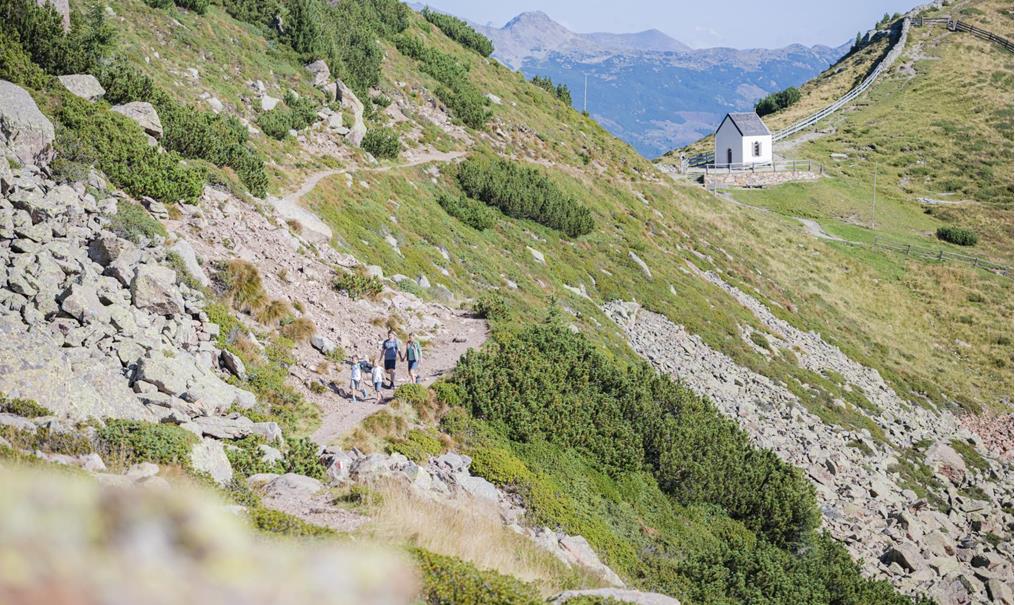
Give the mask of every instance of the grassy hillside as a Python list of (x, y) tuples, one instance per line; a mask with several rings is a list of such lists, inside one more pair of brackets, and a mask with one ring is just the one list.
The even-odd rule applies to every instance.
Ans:
[[(455, 43), (417, 15), (410, 16), (403, 31), (369, 31), (384, 55), (377, 83), (358, 92), (368, 107), (368, 127), (398, 132), (403, 148), (400, 158), (376, 161), (342, 143), (321, 143), (317, 126), (279, 141), (254, 131), (243, 143), (265, 160), (269, 192), (292, 192), (311, 172), (335, 170), (302, 199), (335, 231), (332, 245), (389, 274), (426, 275), (430, 284), (445, 286), (460, 304), (494, 294), (503, 299), (505, 311), (494, 323), (498, 343), (485, 356), (533, 337), (527, 327), (553, 317), (555, 343), (565, 342), (569, 370), (593, 359), (601, 369), (586, 401), (584, 421), (560, 427), (572, 440), (519, 437), (518, 417), (484, 413), (491, 426), (467, 423), (447, 430), (472, 449), (501, 448), (521, 484), (540, 521), (586, 534), (607, 560), (636, 585), (673, 592), (692, 602), (828, 602), (855, 583), (863, 584), (866, 603), (885, 602), (885, 585), (864, 585), (844, 554), (804, 523), (788, 522), (792, 539), (765, 526), (771, 512), (746, 483), (731, 488), (743, 501), (678, 496), (680, 481), (667, 473), (685, 456), (661, 456), (646, 422), (639, 422), (632, 405), (646, 395), (629, 382), (639, 366), (621, 334), (599, 309), (605, 301), (631, 298), (675, 321), (741, 364), (786, 384), (823, 418), (853, 430), (873, 428), (854, 392), (785, 358), (767, 355), (742, 336), (743, 330), (767, 331), (757, 318), (722, 290), (699, 278), (687, 265), (715, 272), (768, 305), (779, 317), (804, 330), (817, 331), (856, 360), (877, 369), (903, 395), (919, 405), (992, 407), (1011, 392), (1010, 281), (964, 267), (927, 265), (813, 240), (786, 216), (723, 204), (694, 184), (673, 182), (589, 119), (505, 67)], [(232, 114), (253, 124), (262, 113), (250, 82), (260, 80), (279, 99), (289, 87), (324, 107), (324, 96), (313, 89), (302, 63), (322, 54), (315, 46), (298, 53), (260, 24), (241, 23), (213, 4), (202, 16), (176, 8), (156, 9), (138, 0), (114, 0), (118, 52), (178, 102), (205, 111), (212, 95)], [(545, 208), (527, 213), (505, 201), (492, 226), (481, 231), (448, 214), (437, 200), (441, 194), (462, 195), (455, 164), (408, 165), (407, 159), (435, 150), (510, 160), (536, 171), (525, 186), (491, 175), (492, 186), (509, 198), (520, 189), (588, 209), (595, 224), (591, 233), (571, 238), (557, 228)], [(800, 487), (801, 478), (747, 445), (745, 437), (732, 429), (701, 448), (731, 446), (726, 461), (745, 475), (757, 455), (785, 475), (788, 493)], [(487, 369), (472, 374), (472, 411), (483, 411), (484, 384), (518, 385), (509, 374), (497, 372), (497, 357), (486, 357)], [(645, 468), (610, 468), (601, 451), (640, 451), (634, 438), (645, 447)], [(208, 168), (209, 178), (248, 194), (229, 169), (203, 165), (209, 162), (187, 155), (179, 164)], [(612, 432), (591, 444), (584, 440), (601, 422), (590, 402), (610, 404)], [(75, 103), (52, 87), (34, 91), (59, 118)], [(685, 395), (674, 396), (666, 415), (696, 404)], [(562, 371), (544, 358), (535, 373)], [(815, 548), (800, 561), (792, 554), (801, 544)], [(476, 105), (477, 94), (493, 94), (499, 101)], [(421, 41), (427, 52), (413, 51), (405, 36)], [(551, 463), (566, 456), (572, 475)], [(718, 484), (725, 479), (706, 473), (700, 482)], [(589, 340), (569, 341), (572, 326)], [(772, 592), (749, 587), (770, 581)], [(577, 382), (585, 376), (565, 373), (565, 379)], [(803, 510), (815, 501), (801, 496)], [(525, 390), (526, 403), (538, 397)]]

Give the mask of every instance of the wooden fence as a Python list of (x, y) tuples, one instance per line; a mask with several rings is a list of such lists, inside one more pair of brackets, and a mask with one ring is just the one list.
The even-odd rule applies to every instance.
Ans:
[(914, 20), (914, 25), (918, 26), (929, 25), (945, 25), (949, 31), (959, 31), (968, 33), (1001, 46), (1010, 52), (1015, 52), (1015, 46), (1012, 41), (1006, 39), (991, 32), (964, 22), (947, 17), (941, 17), (939, 18), (918, 18)]
[(980, 268), (1009, 278), (1013, 278), (1013, 271), (1011, 267), (994, 263), (978, 257), (963, 254), (917, 247), (910, 244), (902, 244), (879, 239), (875, 237), (870, 243), (847, 240), (840, 240), (840, 243), (845, 243), (853, 246), (870, 248), (874, 250), (886, 250), (896, 252), (906, 256), (929, 261), (943, 262), (948, 261), (968, 264), (975, 268)]
[(706, 175), (717, 173), (724, 174), (738, 172), (758, 173), (773, 172), (816, 172), (823, 175), (823, 164), (809, 160), (784, 160), (775, 162), (746, 164), (738, 163), (715, 165), (717, 164), (706, 164), (702, 167)]

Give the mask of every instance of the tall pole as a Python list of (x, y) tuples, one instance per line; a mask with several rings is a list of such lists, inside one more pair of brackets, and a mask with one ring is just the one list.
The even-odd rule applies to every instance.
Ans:
[(583, 109), (583, 113), (588, 113), (588, 77), (585, 73), (584, 84), (584, 94)]
[(874, 185), (872, 203), (872, 215), (871, 226), (872, 232), (876, 227), (876, 202), (877, 180), (877, 163), (875, 160), (874, 167), (874, 177), (873, 181)]

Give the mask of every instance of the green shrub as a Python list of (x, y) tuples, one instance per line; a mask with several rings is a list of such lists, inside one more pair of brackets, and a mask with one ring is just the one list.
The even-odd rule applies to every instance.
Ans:
[(167, 232), (164, 226), (139, 204), (125, 199), (117, 199), (117, 213), (111, 217), (108, 227), (110, 231), (123, 238), (138, 243), (145, 239), (151, 241), (158, 237), (167, 238)]
[(571, 237), (576, 237), (590, 233), (595, 228), (591, 211), (576, 200), (563, 192), (540, 170), (509, 160), (493, 157), (476, 155), (469, 158), (459, 166), (457, 174), (458, 182), (466, 194), (498, 208), (508, 216), (531, 220), (560, 231)]
[(190, 453), (192, 446), (199, 440), (194, 434), (177, 426), (168, 424), (156, 424), (139, 420), (107, 419), (104, 427), (98, 429), (97, 436), (101, 452), (106, 456), (121, 460), (125, 464), (148, 462), (189, 466)]
[(564, 84), (560, 84), (554, 85), (553, 81), (548, 77), (536, 75), (532, 78), (531, 82), (538, 87), (543, 89), (570, 107), (572, 104), (572, 97), (570, 89)]
[(646, 465), (652, 469), (661, 487), (684, 503), (708, 503), (723, 507), (733, 517), (779, 546), (800, 543), (819, 522), (812, 486), (798, 470), (780, 461), (773, 453), (754, 448), (736, 422), (721, 415), (711, 403), (690, 393), (642, 363), (625, 369), (596, 350), (583, 335), (575, 334), (556, 324), (533, 326), (499, 347), (498, 351), (468, 352), (455, 371), (455, 381), (462, 386), (475, 416), (503, 424), (508, 438), (523, 442), (546, 441), (584, 453), (612, 474), (636, 471)]
[(799, 90), (795, 87), (790, 87), (785, 90), (773, 93), (765, 97), (758, 101), (755, 107), (755, 112), (760, 116), (764, 116), (788, 107), (800, 100), (801, 94)]
[(139, 70), (121, 59), (112, 62), (101, 70), (98, 77), (106, 90), (105, 99), (112, 103), (124, 103), (134, 101), (145, 101), (151, 103), (157, 111), (164, 128), (161, 146), (189, 158), (202, 159), (218, 166), (228, 166), (234, 169), (243, 183), (254, 196), (265, 196), (267, 188), (267, 180), (262, 159), (246, 145), (248, 135), (246, 127), (234, 116), (203, 111), (176, 101)]
[(307, 537), (318, 538), (335, 536), (336, 532), (329, 528), (308, 523), (292, 515), (260, 506), (248, 509), (248, 516), (253, 526), (262, 532), (290, 537)]
[(492, 292), (483, 294), (477, 298), (473, 305), (473, 311), (477, 317), (494, 321), (506, 319), (509, 313), (507, 304), (503, 297), (498, 294)]
[(69, 160), (96, 165), (115, 183), (136, 197), (149, 196), (164, 203), (195, 202), (203, 190), (204, 174), (202, 169), (185, 166), (176, 152), (164, 153), (148, 144), (148, 140), (137, 124), (126, 117), (110, 110), (105, 104), (92, 103), (67, 93), (62, 96), (55, 116), (68, 131), (60, 140), (63, 146), (57, 151)]
[(16, 39), (11, 37), (0, 29), (0, 79), (6, 80), (24, 87), (35, 89), (41, 89), (46, 86), (50, 78), (40, 67), (33, 62), (31, 58)]
[(209, 5), (209, 0), (175, 0), (176, 5), (180, 7), (194, 12), (200, 15), (204, 15), (206, 12)]
[(453, 56), (428, 46), (419, 37), (408, 35), (400, 35), (395, 40), (395, 45), (402, 54), (419, 61), (421, 70), (435, 78), (441, 84), (435, 92), (456, 118), (471, 128), (482, 129), (490, 116), (489, 101), (468, 79), (468, 66), (460, 62)]
[(33, 418), (53, 415), (51, 411), (33, 400), (18, 398), (11, 398), (0, 392), (0, 413), (8, 413), (13, 414), (27, 418)]
[(439, 28), (445, 35), (459, 43), (463, 46), (472, 50), (485, 57), (489, 57), (494, 51), (493, 43), (486, 37), (478, 32), (461, 19), (447, 14), (436, 12), (427, 7), (422, 12), (423, 17), (428, 21)]
[(239, 481), (244, 482), (246, 478), (252, 475), (264, 473), (272, 473), (281, 474), (285, 472), (282, 463), (266, 463), (261, 460), (262, 454), (257, 447), (266, 442), (262, 438), (255, 436), (249, 436), (229, 443), (232, 447), (226, 448), (226, 455), (229, 460), (235, 476)]
[(426, 605), (540, 605), (544, 602), (536, 589), (512, 577), (499, 574), (495, 572), (480, 570), (471, 564), (455, 558), (439, 555), (417, 548), (411, 551), (421, 568), (423, 585), (420, 597)]
[(496, 211), (485, 204), (464, 196), (454, 195), (442, 191), (437, 198), (438, 203), (447, 213), (473, 228), (480, 231), (491, 228), (496, 224), (498, 215)]
[(409, 383), (401, 385), (397, 388), (394, 394), (395, 398), (414, 407), (423, 403), (427, 402), (429, 396), (426, 387), (416, 384)]
[(461, 407), (453, 407), (446, 412), (440, 420), (439, 425), (442, 431), (452, 435), (464, 432), (471, 426), (472, 418), (468, 411)]
[(300, 438), (286, 437), (286, 445), (284, 465), (285, 472), (294, 473), (311, 477), (321, 480), (325, 479), (326, 469), (320, 462), (320, 447), (309, 438)]
[(410, 460), (420, 464), (425, 464), (429, 458), (440, 455), (444, 450), (442, 443), (430, 432), (414, 429), (409, 432), (404, 439), (392, 441), (387, 447), (388, 453), (400, 453)]
[(398, 157), (400, 149), (400, 144), (398, 134), (393, 130), (389, 128), (375, 128), (369, 130), (362, 141), (362, 148), (369, 153), (378, 158), (385, 159), (393, 159)]
[(317, 117), (317, 104), (309, 98), (296, 96), (291, 92), (287, 92), (284, 99), (284, 104), (280, 104), (269, 111), (258, 115), (257, 124), (266, 135), (279, 140), (284, 139), (291, 130), (299, 131), (313, 124)]
[(978, 240), (978, 236), (973, 232), (969, 230), (961, 228), (949, 226), (938, 227), (936, 233), (936, 237), (940, 240), (962, 246), (972, 246), (977, 244)]
[[(20, 44), (24, 51), (36, 65), (49, 74), (56, 75), (93, 72), (113, 45), (116, 30), (105, 19), (103, 8), (97, 4), (89, 5), (85, 14), (74, 7), (70, 12), (70, 31), (63, 32), (63, 19), (48, 2), (39, 7), (34, 0), (0, 0), (0, 32), (9, 40)], [(0, 70), (7, 71), (8, 67), (0, 67)]]
[(449, 407), (454, 407), (461, 406), (464, 402), (464, 390), (456, 383), (442, 380), (434, 383), (430, 386), (430, 390), (437, 401)]
[(342, 272), (337, 274), (331, 283), (334, 290), (344, 293), (352, 299), (367, 298), (376, 298), (383, 290), (383, 286), (379, 279), (363, 272), (358, 271), (356, 272)]
[(7, 426), (0, 426), (0, 436), (7, 440), (13, 447), (31, 452), (40, 451), (71, 456), (77, 456), (94, 452), (94, 447), (87, 435), (74, 431), (57, 431), (43, 427), (37, 428), (34, 432)]

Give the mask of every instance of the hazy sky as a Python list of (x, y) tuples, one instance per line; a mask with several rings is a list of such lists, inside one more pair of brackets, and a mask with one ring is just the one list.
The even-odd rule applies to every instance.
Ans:
[(886, 12), (904, 12), (917, 4), (919, 0), (852, 0), (848, 2), (833, 2), (829, 0), (721, 0), (717, 1), (661, 0), (624, 0), (609, 2), (591, 2), (583, 0), (430, 0), (425, 3), (437, 9), (480, 23), (500, 26), (522, 11), (541, 10), (573, 31), (584, 33), (596, 32), (626, 33), (656, 28), (693, 47), (728, 46), (736, 48), (779, 47), (792, 43), (838, 45), (852, 38), (857, 31), (866, 31)]

